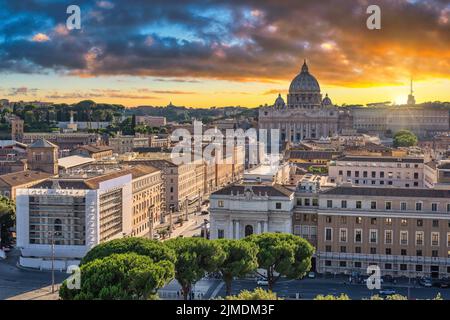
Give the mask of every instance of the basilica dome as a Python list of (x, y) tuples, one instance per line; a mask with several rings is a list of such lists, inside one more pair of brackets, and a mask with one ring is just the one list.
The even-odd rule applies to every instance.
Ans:
[(300, 73), (297, 75), (291, 83), (289, 90), (289, 94), (304, 93), (320, 93), (320, 87), (318, 82), (315, 77), (310, 74), (305, 60)]
[(283, 98), (282, 99), (281, 94), (280, 93), (275, 101), (274, 107), (275, 106), (280, 108), (285, 106), (285, 102)]

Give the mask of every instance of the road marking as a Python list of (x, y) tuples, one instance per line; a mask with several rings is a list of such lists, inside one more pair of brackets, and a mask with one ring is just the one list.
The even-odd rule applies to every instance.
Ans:
[(224, 282), (220, 282), (220, 283), (213, 292), (210, 297), (210, 299), (214, 298), (222, 288), (223, 287), (225, 283)]

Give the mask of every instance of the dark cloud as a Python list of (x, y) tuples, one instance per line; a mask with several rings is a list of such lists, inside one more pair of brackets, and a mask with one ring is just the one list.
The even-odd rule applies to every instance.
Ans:
[[(65, 1), (54, 2), (33, 0), (15, 1), (0, 0), (0, 5), (5, 11), (0, 16), (4, 21), (0, 28), (0, 72), (45, 72), (54, 71), (80, 76), (117, 75), (152, 76), (161, 81), (192, 81), (196, 78), (210, 78), (243, 81), (270, 81), (289, 80), (298, 72), (304, 57), (310, 61), (311, 71), (327, 83), (351, 86), (397, 83), (411, 74), (416, 78), (435, 77), (448, 77), (450, 68), (450, 7), (448, 1), (436, 0), (409, 1), (405, 0), (301, 0), (195, 0), (185, 1), (139, 0), (77, 1), (82, 11), (82, 30), (64, 33), (56, 27), (65, 23)], [(382, 30), (371, 31), (366, 28), (366, 9), (369, 4), (379, 4), (382, 11)], [(50, 41), (36, 42), (30, 41), (38, 32), (49, 36)]]

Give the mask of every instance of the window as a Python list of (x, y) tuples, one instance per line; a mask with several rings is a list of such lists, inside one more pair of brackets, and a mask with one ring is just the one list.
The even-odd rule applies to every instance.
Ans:
[(416, 265), (416, 272), (422, 272), (423, 270), (423, 266), (421, 265)]
[(421, 257), (422, 255), (422, 250), (416, 250), (416, 256)]
[(431, 245), (434, 246), (439, 246), (439, 232), (432, 232), (431, 235)]
[(433, 220), (432, 222), (432, 226), (435, 228), (438, 228), (439, 226), (439, 220)]
[(331, 252), (332, 251), (332, 247), (328, 245), (325, 247), (325, 251), (327, 252)]
[(362, 207), (362, 202), (360, 201), (356, 201), (356, 209), (361, 209)]
[(277, 202), (276, 205), (276, 209), (281, 209), (282, 208), (282, 204), (279, 202)]
[(391, 270), (392, 268), (392, 264), (388, 263), (385, 264), (385, 269), (387, 270)]
[(386, 202), (385, 205), (385, 209), (387, 210), (391, 210), (392, 208), (392, 202), (388, 201), (390, 202)]
[(401, 254), (402, 256), (406, 256), (407, 254), (407, 250), (405, 249), (401, 249)]
[(424, 245), (424, 232), (422, 231), (417, 231), (416, 234), (416, 245)]
[(377, 221), (377, 218), (371, 218), (371, 225), (376, 225)]
[(345, 216), (341, 216), (340, 219), (341, 224), (346, 224), (347, 222), (347, 217)]
[(378, 230), (371, 229), (370, 232), (370, 243), (377, 243), (377, 238)]
[(341, 203), (341, 208), (347, 208), (347, 201), (346, 200), (342, 200)]
[(356, 217), (356, 224), (361, 224), (362, 222), (362, 217)]
[(340, 249), (340, 253), (346, 253), (346, 246), (341, 246)]
[(340, 267), (346, 267), (347, 265), (346, 261), (340, 261), (339, 264)]
[(447, 233), (447, 247), (450, 247), (450, 233)]
[(343, 171), (341, 170), (340, 169), (338, 174), (341, 176), (343, 175)]
[(407, 226), (408, 224), (408, 223), (407, 219), (401, 219), (401, 226)]
[(340, 242), (347, 242), (347, 229), (345, 228), (341, 228), (340, 231)]
[(416, 223), (417, 223), (417, 227), (423, 227), (423, 220), (422, 219), (418, 219)]
[(351, 176), (351, 171), (347, 171), (346, 173), (348, 178), (349, 177)]
[(385, 244), (392, 244), (393, 240), (393, 231), (391, 230), (385, 230)]
[(391, 248), (386, 248), (385, 251), (386, 256), (387, 255), (391, 255), (392, 253)]
[(332, 200), (327, 200), (327, 208), (332, 208), (333, 205)]
[(377, 172), (373, 171), (372, 170), (371, 175), (372, 178), (376, 178), (376, 173)]
[(304, 205), (306, 206), (310, 206), (310, 199), (308, 198), (306, 199), (304, 199)]
[(392, 218), (385, 218), (385, 225), (387, 226), (391, 226), (392, 224)]
[(371, 204), (371, 209), (375, 210), (377, 208), (377, 204), (376, 201), (372, 201)]
[(447, 212), (450, 212), (450, 203), (448, 204), (447, 205)]
[(401, 211), (406, 211), (407, 209), (407, 203), (405, 202), (401, 202)]
[(314, 198), (312, 202), (313, 207), (314, 206), (318, 206), (319, 204), (319, 202), (317, 198)]
[(438, 250), (432, 250), (432, 257), (436, 258), (437, 256), (438, 258), (439, 254)]
[(218, 207), (223, 208), (224, 206), (224, 201), (223, 200), (219, 200), (218, 203)]
[(357, 246), (356, 248), (355, 246), (355, 253), (357, 254), (361, 254), (362, 250), (361, 251), (361, 247)]
[(416, 205), (416, 211), (422, 211), (422, 203), (421, 202), (417, 202)]
[[(362, 229), (355, 229), (355, 233), (354, 236), (355, 234), (354, 242), (357, 243), (362, 243)], [(449, 234), (450, 236), (450, 233)]]
[(325, 240), (328, 241), (332, 241), (332, 228), (326, 228), (325, 231)]
[(297, 198), (297, 206), (301, 206), (302, 204), (302, 199), (301, 198)]
[(384, 171), (381, 171), (380, 174), (380, 178), (384, 178), (385, 176), (385, 175)]
[(355, 177), (359, 177), (359, 171), (355, 171)]
[(370, 254), (376, 254), (377, 252), (376, 247), (371, 247), (370, 250)]
[(331, 266), (332, 265), (332, 261), (330, 260), (326, 260), (325, 262), (325, 266)]
[(367, 171), (363, 171), (363, 177), (366, 178), (368, 177), (368, 172)]
[(354, 267), (357, 268), (361, 268), (362, 264), (361, 266), (361, 262), (354, 262)]
[(408, 231), (400, 231), (400, 245), (408, 245)]
[(403, 271), (407, 271), (407, 264), (400, 264), (400, 270)]
[(438, 211), (438, 204), (436, 203), (432, 203), (432, 211), (434, 212)]
[(223, 239), (224, 237), (224, 230), (222, 229), (218, 229), (218, 237), (219, 239)]

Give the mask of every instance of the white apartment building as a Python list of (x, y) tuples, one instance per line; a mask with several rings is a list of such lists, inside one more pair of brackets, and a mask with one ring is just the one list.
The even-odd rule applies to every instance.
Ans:
[(132, 214), (132, 174), (129, 170), (109, 174), (88, 179), (58, 179), (45, 181), (29, 189), (18, 189), (16, 201), (17, 229), (17, 244), (21, 251), (20, 266), (42, 269), (50, 269), (52, 260), (52, 243), (54, 245), (55, 269), (65, 270), (70, 265), (78, 265), (82, 257), (92, 248), (100, 243), (130, 235), (133, 227)]
[(240, 184), (236, 185), (231, 185), (213, 193), (210, 197), (210, 235), (211, 239), (218, 239), (222, 238), (233, 239), (240, 239), (252, 234), (259, 234), (265, 232), (273, 232), (292, 233), (292, 210), (294, 206), (294, 191), (280, 185), (249, 185)]
[(330, 181), (338, 184), (349, 183), (356, 185), (371, 187), (389, 187), (412, 188), (424, 188), (424, 159), (415, 157), (390, 157), (384, 156), (380, 157), (360, 156), (344, 156), (329, 163), (329, 173)]

